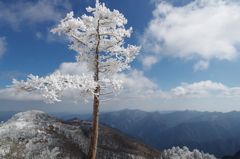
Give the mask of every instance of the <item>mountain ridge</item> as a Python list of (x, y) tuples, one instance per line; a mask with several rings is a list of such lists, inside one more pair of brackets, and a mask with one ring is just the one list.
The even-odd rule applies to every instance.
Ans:
[[(189, 144), (190, 147), (194, 149), (204, 150), (201, 145), (205, 145), (210, 149), (210, 143), (217, 145), (217, 143), (224, 144), (222, 143), (227, 143), (224, 139), (235, 137), (240, 138), (240, 129), (239, 125), (240, 117), (240, 112), (234, 111), (226, 113), (216, 112), (206, 112), (190, 111), (190, 110), (175, 112), (167, 114), (162, 114), (158, 112), (141, 112), (146, 114), (134, 122), (131, 122), (132, 120), (130, 112), (136, 113), (132, 110), (123, 110), (121, 111), (113, 112), (114, 116), (111, 116), (111, 113), (107, 114), (108, 118), (106, 118), (105, 114), (100, 115), (100, 122), (113, 126), (118, 129), (126, 133), (129, 133), (134, 136), (138, 136), (142, 138), (141, 141), (159, 150), (168, 149), (172, 148), (172, 146), (189, 146), (187, 145), (181, 145), (184, 143)], [(217, 157), (221, 157), (224, 155), (231, 155), (234, 151), (236, 152), (240, 150), (233, 146), (228, 147), (233, 151), (226, 151), (227, 147), (222, 145), (224, 148), (217, 147), (211, 151), (207, 152), (213, 154)], [(238, 140), (231, 140), (234, 144), (238, 144)], [(224, 149), (224, 153), (217, 153)], [(119, 123), (115, 121), (121, 121), (121, 127)], [(214, 142), (210, 141), (212, 140), (217, 140)], [(129, 127), (135, 130), (128, 129)], [(128, 116), (124, 115), (128, 113)], [(124, 116), (124, 119), (120, 118)], [(195, 146), (193, 147), (193, 142)]]
[[(27, 111), (15, 115), (8, 121), (0, 124), (0, 158), (7, 158), (15, 159), (20, 158), (49, 158), (52, 156), (59, 158), (86, 158), (88, 147), (92, 123), (89, 121), (85, 121), (77, 120), (69, 122), (63, 121), (48, 115), (40, 111)], [(113, 157), (130, 159), (131, 158), (135, 159), (140, 158), (146, 159), (150, 157), (153, 158), (159, 158), (160, 154), (160, 151), (154, 149), (138, 141), (126, 138), (125, 136), (105, 126), (99, 125), (99, 143), (97, 155), (97, 158), (111, 158)]]

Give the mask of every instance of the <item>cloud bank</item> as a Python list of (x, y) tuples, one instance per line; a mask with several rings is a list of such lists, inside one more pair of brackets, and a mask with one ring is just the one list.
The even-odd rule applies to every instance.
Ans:
[(65, 62), (61, 63), (61, 64), (57, 70), (54, 71), (60, 71), (61, 74), (77, 75), (81, 75), (84, 74), (86, 75), (90, 73), (87, 70), (87, 64), (85, 63), (81, 64), (83, 65), (78, 65), (78, 63), (76, 62)]
[(170, 94), (170, 98), (202, 98), (211, 96), (211, 92), (214, 91), (224, 91), (229, 89), (228, 87), (220, 83), (216, 83), (211, 81), (200, 81), (202, 82), (197, 82), (192, 84), (184, 83), (182, 83), (182, 85), (175, 88), (171, 90), (169, 94)]
[[(152, 80), (144, 76), (144, 72), (134, 69), (124, 73), (116, 74), (113, 78), (123, 80), (123, 89), (119, 96), (113, 100), (128, 101), (140, 101), (156, 99), (165, 99), (169, 100), (174, 99), (180, 99), (203, 98), (213, 97), (224, 98), (233, 98), (240, 99), (240, 87), (234, 87), (230, 88), (221, 83), (212, 82), (211, 80), (197, 82), (190, 84), (184, 82), (180, 85), (168, 91), (161, 90), (159, 85)], [(42, 100), (41, 95), (32, 93), (33, 94), (29, 94), (20, 92), (18, 96), (12, 96), (13, 92), (13, 88), (8, 88), (4, 89), (0, 89), (0, 99), (23, 100)], [(76, 74), (80, 75), (84, 74), (88, 74), (86, 64), (84, 64), (80, 67), (76, 64), (78, 63), (71, 62), (67, 63), (62, 63), (57, 70), (64, 74), (68, 74), (72, 75)], [(70, 101), (74, 101), (72, 92), (66, 92), (65, 96), (66, 96), (65, 100)]]
[(3, 89), (0, 89), (0, 99), (9, 100), (25, 101), (39, 101), (43, 100), (43, 99), (42, 95), (33, 93), (21, 92), (17, 94), (19, 95), (14, 95), (14, 89), (12, 88), (7, 88)]
[(210, 59), (227, 60), (231, 61), (237, 58), (239, 51), (236, 47), (240, 45), (240, 3), (236, 1), (226, 0), (197, 0), (184, 6), (180, 7), (175, 7), (165, 2), (161, 2), (155, 6), (157, 7), (153, 12), (153, 18), (146, 29), (144, 34), (140, 41), (144, 49), (148, 54), (142, 58), (142, 62), (145, 68), (149, 68), (163, 57), (172, 57), (186, 60), (197, 59), (200, 61), (194, 65), (194, 70), (203, 70), (209, 68), (209, 63)]

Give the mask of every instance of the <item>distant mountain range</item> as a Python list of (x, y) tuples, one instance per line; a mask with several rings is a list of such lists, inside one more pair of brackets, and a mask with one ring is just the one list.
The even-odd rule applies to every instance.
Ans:
[[(204, 112), (185, 110), (187, 111), (177, 111), (164, 113), (158, 112), (147, 112), (136, 109), (137, 110), (124, 109), (126, 110), (104, 113), (100, 114), (100, 123), (118, 131), (133, 139), (136, 139), (161, 151), (167, 149), (178, 146), (180, 147), (187, 146), (190, 150), (197, 149), (206, 153), (214, 154), (218, 158), (225, 156), (231, 157), (240, 150), (240, 112), (234, 111), (228, 113), (214, 112)], [(91, 115), (80, 115), (74, 114), (72, 115), (57, 116), (60, 118), (66, 120), (76, 117), (83, 119), (91, 120)]]
[[(10, 159), (19, 158), (45, 159), (56, 158), (60, 159), (71, 158), (86, 159), (91, 132), (91, 127), (92, 123), (89, 121), (85, 121), (74, 119), (67, 122), (50, 116), (40, 111), (26, 111), (28, 112), (19, 113), (9, 120), (0, 124), (0, 158), (3, 159), (12, 158)], [(130, 139), (118, 132), (108, 127), (99, 124), (99, 134), (97, 158), (113, 158), (136, 159), (140, 158), (143, 159), (158, 159), (160, 156), (160, 151), (154, 149), (138, 141)]]
[(240, 112), (235, 111), (227, 113), (215, 112), (208, 112), (188, 111), (190, 110), (183, 111), (179, 111), (167, 114), (162, 114), (158, 112), (147, 112), (139, 110), (133, 110), (125, 109), (125, 110), (107, 113), (100, 115), (100, 122), (109, 125), (114, 128), (118, 129), (125, 133), (132, 134), (130, 135), (139, 137), (141, 141), (159, 150), (162, 150), (172, 148), (174, 146), (187, 146), (191, 150), (196, 149), (213, 154), (217, 157), (221, 157), (225, 155), (231, 155), (235, 153), (240, 150)]

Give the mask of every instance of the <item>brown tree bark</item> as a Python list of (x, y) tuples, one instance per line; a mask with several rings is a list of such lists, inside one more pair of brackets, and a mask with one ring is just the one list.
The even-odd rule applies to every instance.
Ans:
[[(98, 134), (98, 125), (99, 121), (98, 123), (99, 117), (99, 95), (95, 95), (94, 97), (93, 108), (93, 116), (92, 129), (90, 145), (89, 146), (88, 159), (95, 159), (96, 157), (97, 150)], [(99, 93), (100, 91), (100, 87), (97, 87), (95, 91), (95, 93)]]

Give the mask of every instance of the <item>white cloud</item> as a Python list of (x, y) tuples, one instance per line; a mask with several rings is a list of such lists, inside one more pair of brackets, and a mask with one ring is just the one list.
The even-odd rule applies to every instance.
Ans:
[[(211, 59), (228, 60), (230, 61), (235, 59), (238, 55), (239, 51), (236, 46), (240, 44), (240, 3), (236, 1), (224, 0), (197, 0), (187, 5), (180, 7), (174, 7), (166, 2), (162, 2), (158, 4), (153, 12), (153, 18), (149, 23), (149, 25), (144, 34), (141, 42), (145, 51), (149, 53), (153, 53), (154, 56), (164, 57), (169, 56), (188, 60), (193, 59), (203, 59), (208, 62)], [(199, 69), (204, 68), (205, 70), (207, 62), (205, 65), (199, 64)], [(143, 64), (148, 67), (152, 63), (146, 63), (144, 58)]]
[(87, 67), (86, 63), (81, 64), (83, 65), (78, 65), (78, 63), (76, 62), (65, 62), (63, 63), (62, 63), (56, 71), (58, 70), (62, 74), (76, 75), (80, 75), (84, 74), (86, 75), (90, 73), (87, 71)]
[(173, 89), (171, 89), (170, 94), (171, 98), (199, 98), (208, 97), (210, 96), (212, 91), (223, 91), (228, 89), (228, 87), (220, 83), (216, 83), (211, 81), (201, 81), (201, 82), (190, 84), (186, 83), (182, 83), (182, 85), (177, 87)]
[(174, 88), (169, 91), (162, 91), (159, 87), (159, 85), (155, 83), (151, 80), (144, 76), (143, 71), (133, 70), (128, 73), (127, 74), (123, 73), (115, 75), (114, 77), (123, 81), (123, 86), (124, 88), (120, 95), (119, 94), (118, 100), (123, 101), (139, 101), (157, 99), (168, 99), (166, 100), (180, 99), (185, 98), (183, 99), (200, 98), (216, 97), (227, 98), (240, 98), (240, 87), (236, 87), (230, 88), (220, 83), (213, 82), (209, 80), (207, 81), (196, 82), (191, 84), (186, 83), (182, 83), (181, 86)]
[(195, 71), (200, 70), (204, 70), (208, 69), (209, 65), (209, 61), (205, 61), (201, 60), (199, 62), (194, 65), (194, 69)]
[(153, 64), (157, 63), (159, 59), (158, 58), (157, 56), (147, 56), (142, 59), (143, 65), (145, 68), (146, 69), (150, 69)]
[(6, 44), (6, 38), (4, 37), (0, 37), (0, 58), (3, 56), (6, 51), (7, 47), (6, 49), (7, 42)]
[(222, 92), (219, 96), (222, 97), (239, 98), (240, 98), (240, 87), (232, 87), (234, 88), (230, 88)]
[(139, 71), (135, 69), (132, 70), (128, 72), (130, 73), (121, 73), (114, 76), (115, 79), (119, 79), (123, 81), (123, 90), (119, 96), (119, 99), (124, 100), (143, 100), (150, 99), (154, 98), (158, 85), (149, 79), (144, 76), (142, 71)]
[(12, 88), (7, 88), (5, 89), (0, 89), (0, 99), (9, 100), (19, 100), (23, 101), (21, 100), (32, 101), (36, 101), (43, 100), (43, 99), (42, 95), (38, 94), (23, 92), (18, 93), (15, 97), (14, 93), (14, 89)]
[(128, 72), (130, 73), (124, 74), (126, 73), (120, 73), (115, 75), (114, 77), (117, 79), (119, 79), (123, 81), (124, 82), (124, 86), (128, 88), (132, 88), (136, 90), (140, 90), (146, 88), (153, 89), (158, 87), (158, 85), (153, 82), (149, 79), (144, 76), (143, 71), (139, 71), (135, 69), (132, 70)]
[(0, 11), (1, 9), (0, 16), (0, 20), (3, 21), (10, 23), (11, 27), (15, 30), (19, 30), (21, 25), (28, 24), (35, 24), (45, 22), (53, 22), (55, 23), (65, 16), (66, 12), (70, 11), (71, 10), (71, 6), (68, 0), (67, 1), (61, 0), (55, 1), (43, 0), (39, 0), (35, 3), (31, 2), (18, 1), (14, 3), (6, 3), (0, 2)]

